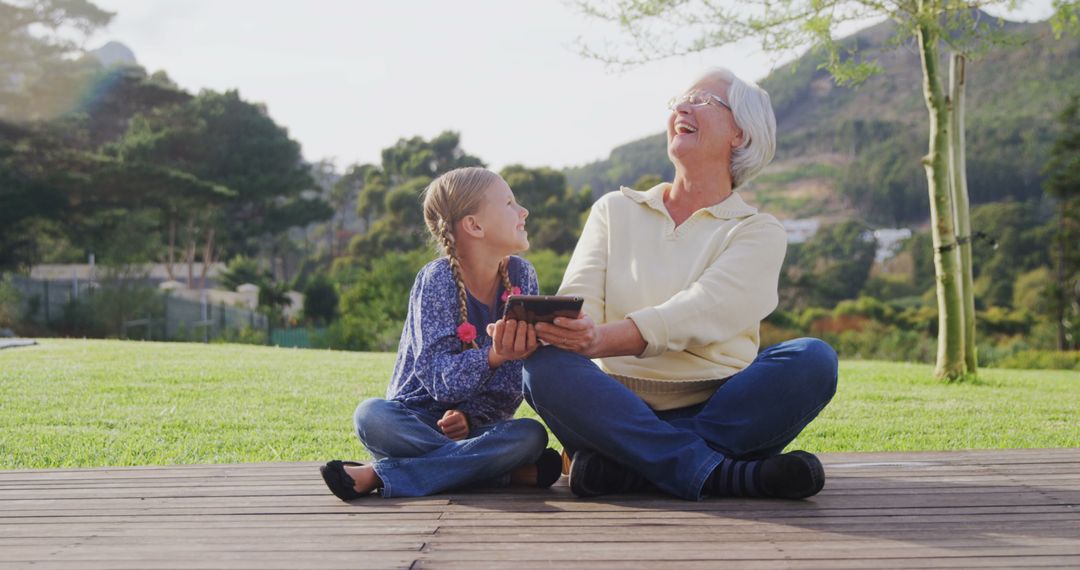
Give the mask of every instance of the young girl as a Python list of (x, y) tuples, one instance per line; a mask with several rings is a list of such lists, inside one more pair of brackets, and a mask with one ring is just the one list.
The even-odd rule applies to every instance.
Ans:
[(354, 418), (357, 435), (376, 461), (370, 464), (332, 460), (320, 469), (325, 482), (335, 495), (346, 502), (380, 489), (382, 497), (426, 496), (445, 490), (474, 485), (505, 485), (512, 482), (548, 487), (561, 475), (561, 459), (555, 451), (547, 448), (547, 430), (533, 419), (510, 419), (522, 400), (522, 361), (538, 347), (534, 326), (498, 318), (509, 294), (538, 294), (536, 270), (524, 259), (509, 255), (529, 248), (525, 222), (529, 212), (517, 203), (510, 188), (497, 174), (482, 168), (463, 168), (441, 175), (426, 188), (423, 207), (426, 225), (446, 256), (428, 263), (418, 274), (410, 294), (409, 307), (386, 399), (367, 399), (358, 406)]

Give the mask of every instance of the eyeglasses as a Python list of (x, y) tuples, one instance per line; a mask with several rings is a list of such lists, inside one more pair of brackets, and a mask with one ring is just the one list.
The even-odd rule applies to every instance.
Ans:
[(667, 104), (669, 110), (675, 111), (678, 106), (684, 102), (693, 107), (702, 107), (709, 104), (717, 104), (731, 110), (731, 105), (719, 96), (704, 91), (694, 90), (678, 96), (672, 97)]

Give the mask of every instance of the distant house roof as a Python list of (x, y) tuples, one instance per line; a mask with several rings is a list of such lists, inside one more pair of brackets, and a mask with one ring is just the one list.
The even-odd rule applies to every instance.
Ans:
[[(83, 281), (98, 279), (104, 276), (106, 269), (99, 265), (92, 266), (88, 264), (44, 264), (32, 266), (30, 278), (40, 280), (56, 280), (77, 279)], [(147, 279), (157, 281), (170, 280), (165, 264), (147, 264), (140, 266), (147, 272)], [(174, 278), (179, 281), (185, 281), (187, 277), (187, 264), (178, 263), (173, 265)], [(210, 265), (207, 274), (207, 278), (216, 278), (226, 271), (225, 263), (215, 263)], [(202, 263), (196, 263), (193, 269), (193, 278), (198, 279), (202, 269)]]

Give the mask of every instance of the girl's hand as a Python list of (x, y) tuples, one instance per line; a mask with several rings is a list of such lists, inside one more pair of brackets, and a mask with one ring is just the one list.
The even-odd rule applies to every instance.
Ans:
[(469, 427), (467, 415), (455, 409), (451, 409), (446, 411), (443, 417), (436, 424), (446, 436), (454, 441), (466, 438), (469, 433)]
[(489, 351), (489, 365), (494, 369), (506, 361), (524, 359), (531, 355), (538, 346), (537, 335), (535, 326), (522, 321), (501, 319), (497, 322), (488, 325), (487, 331), (492, 340), (492, 345)]
[(536, 330), (541, 341), (568, 351), (591, 357), (599, 343), (600, 336), (598, 328), (592, 319), (582, 311), (577, 318), (556, 317), (553, 324), (545, 323), (537, 323)]

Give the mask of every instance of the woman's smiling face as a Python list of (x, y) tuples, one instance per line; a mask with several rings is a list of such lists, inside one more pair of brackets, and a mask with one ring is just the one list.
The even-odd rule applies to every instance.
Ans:
[(712, 161), (719, 160), (730, 162), (731, 151), (742, 143), (742, 133), (735, 123), (734, 116), (730, 108), (713, 97), (727, 101), (728, 84), (717, 77), (710, 76), (699, 80), (683, 96), (675, 99), (677, 103), (668, 118), (667, 127), (668, 152), (673, 161), (684, 163), (700, 160)]

